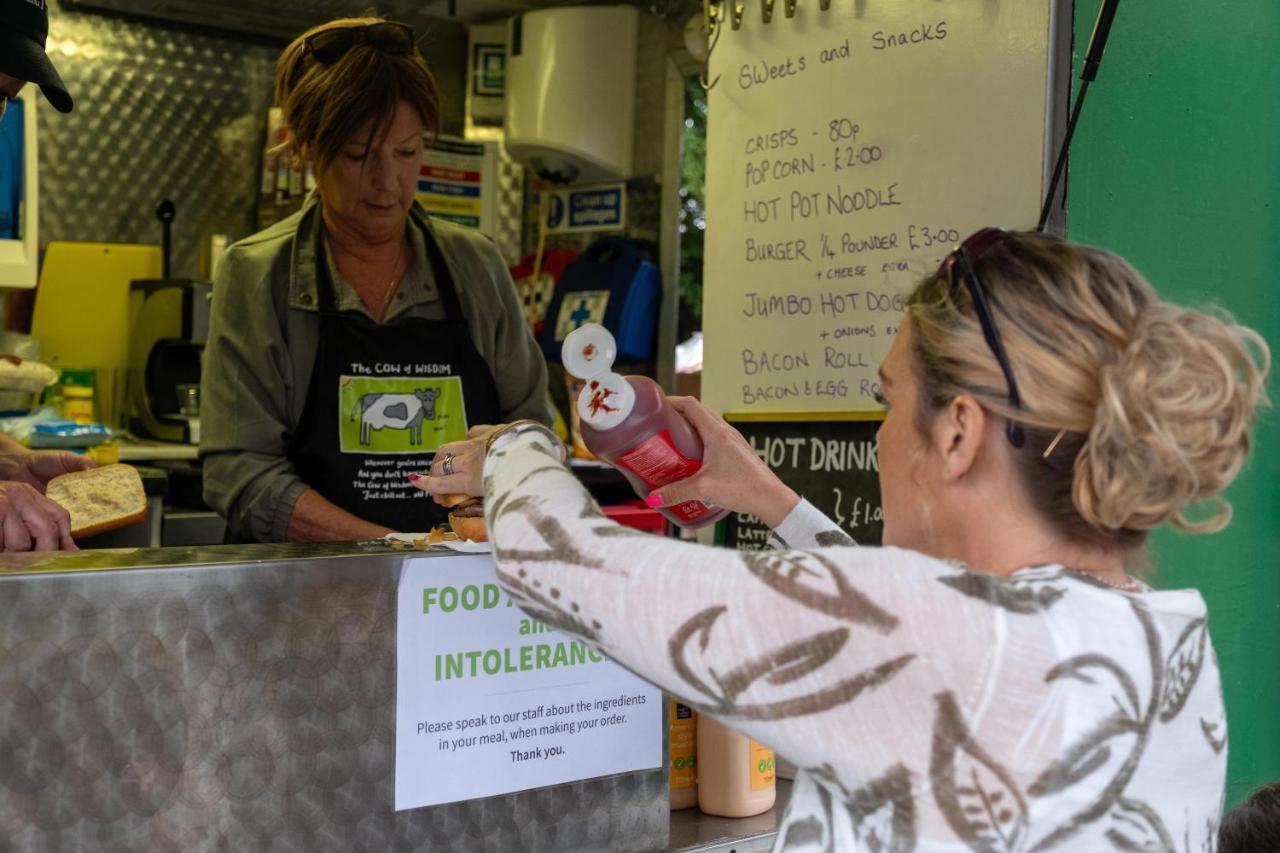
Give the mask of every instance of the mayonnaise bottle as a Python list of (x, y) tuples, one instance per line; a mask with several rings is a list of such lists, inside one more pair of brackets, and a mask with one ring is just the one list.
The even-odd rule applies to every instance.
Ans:
[(729, 818), (743, 818), (763, 813), (774, 807), (776, 795), (776, 757), (771, 749), (701, 713), (697, 719), (696, 749), (698, 806), (705, 814)]

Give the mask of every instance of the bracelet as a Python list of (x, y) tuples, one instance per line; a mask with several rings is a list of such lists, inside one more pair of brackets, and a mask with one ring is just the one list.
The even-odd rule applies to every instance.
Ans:
[(485, 456), (487, 457), (495, 442), (501, 437), (529, 430), (535, 430), (544, 434), (550, 438), (558, 451), (562, 462), (567, 459), (567, 452), (563, 443), (556, 434), (544, 425), (531, 419), (523, 419), (508, 424), (490, 434), (485, 443)]

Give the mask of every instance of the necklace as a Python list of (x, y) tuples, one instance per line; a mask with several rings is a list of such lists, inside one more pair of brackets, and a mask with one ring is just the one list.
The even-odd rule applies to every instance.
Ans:
[(1084, 575), (1090, 579), (1109, 587), (1124, 592), (1134, 592), (1141, 591), (1144, 587), (1141, 581), (1135, 578), (1125, 575), (1125, 581), (1118, 583), (1109, 580), (1099, 574), (1086, 570), (1072, 569), (1079, 574)]
[(387, 290), (380, 307), (380, 322), (385, 319), (392, 299), (398, 289), (398, 283), (407, 270), (407, 262), (408, 252), (402, 240), (400, 253), (393, 271), (393, 276), (387, 287)]

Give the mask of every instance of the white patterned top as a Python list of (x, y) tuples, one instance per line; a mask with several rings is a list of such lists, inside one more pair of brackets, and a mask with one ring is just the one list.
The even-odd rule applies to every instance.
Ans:
[(500, 581), (528, 612), (561, 630), (581, 637), (654, 684), (777, 750), (800, 768), (775, 851), (939, 851), (1146, 850), (1203, 853), (1214, 850), (1224, 790), (1226, 734), (1218, 667), (1207, 633), (1205, 605), (1195, 590), (1123, 593), (1061, 566), (1028, 567), (1003, 580), (901, 549), (857, 546), (804, 501), (776, 531), (794, 551), (736, 552), (642, 534), (607, 521), (541, 433), (523, 432), (495, 446), (485, 464), (489, 522)]

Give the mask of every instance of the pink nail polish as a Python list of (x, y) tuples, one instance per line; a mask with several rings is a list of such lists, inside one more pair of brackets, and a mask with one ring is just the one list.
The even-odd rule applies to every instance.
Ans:
[(422, 475), (417, 473), (408, 473), (407, 478), (410, 482), (415, 484), (419, 481), (423, 479)]
[(664, 501), (659, 493), (653, 492), (648, 495), (645, 499), (645, 504), (649, 507), (657, 507), (663, 505)]

